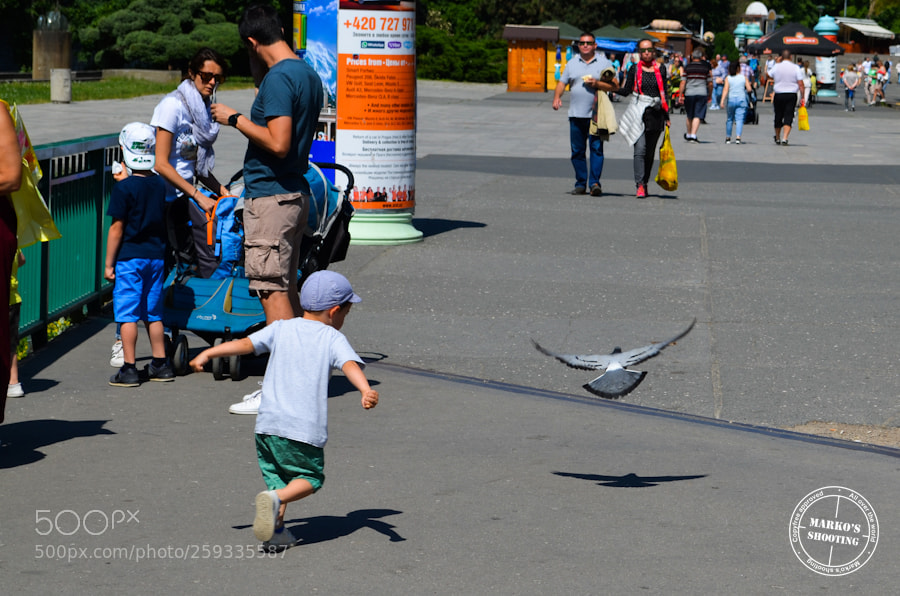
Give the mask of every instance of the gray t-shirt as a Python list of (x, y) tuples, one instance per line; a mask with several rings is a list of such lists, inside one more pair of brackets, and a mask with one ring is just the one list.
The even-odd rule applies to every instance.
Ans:
[(589, 62), (585, 62), (579, 54), (568, 61), (560, 80), (570, 86), (570, 100), (568, 114), (569, 118), (590, 118), (595, 97), (597, 90), (584, 86), (583, 79), (584, 75), (591, 75), (593, 79), (599, 80), (604, 69), (612, 67), (612, 63), (602, 54), (596, 54)]
[(262, 387), (262, 396), (256, 421), (255, 432), (285, 438), (323, 448), (327, 441), (327, 417), (328, 383), (332, 369), (341, 369), (346, 362), (354, 360), (364, 369), (365, 365), (341, 332), (320, 322), (301, 318), (278, 320), (250, 336), (255, 354), (270, 353)]

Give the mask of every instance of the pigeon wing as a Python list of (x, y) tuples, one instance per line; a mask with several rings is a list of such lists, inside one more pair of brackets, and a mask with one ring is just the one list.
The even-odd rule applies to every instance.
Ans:
[(546, 349), (532, 339), (532, 343), (537, 350), (546, 355), (554, 358), (573, 368), (588, 370), (606, 369), (613, 360), (609, 355), (579, 355), (559, 354)]
[(632, 371), (621, 368), (615, 368), (606, 372), (583, 386), (583, 388), (592, 393), (601, 397), (609, 399), (617, 399), (628, 394), (636, 388), (646, 375), (646, 371)]
[(665, 348), (688, 334), (696, 323), (696, 319), (694, 319), (687, 329), (676, 336), (670, 339), (632, 350), (615, 355), (617, 361), (625, 367), (640, 363), (659, 354)]

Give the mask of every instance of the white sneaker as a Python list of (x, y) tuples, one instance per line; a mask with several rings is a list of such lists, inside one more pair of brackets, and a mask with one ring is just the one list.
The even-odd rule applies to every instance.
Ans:
[(241, 402), (233, 404), (229, 407), (229, 413), (243, 415), (257, 415), (261, 399), (262, 390), (260, 389), (244, 396)]
[(275, 491), (273, 490), (258, 493), (255, 499), (256, 513), (253, 525), (253, 529), (255, 537), (262, 542), (267, 542), (271, 540), (274, 534), (275, 526), (281, 503)]
[(25, 393), (20, 382), (13, 384), (8, 384), (7, 398), (20, 398), (25, 396)]
[(110, 366), (117, 368), (121, 368), (124, 364), (124, 356), (123, 345), (121, 340), (116, 340), (111, 349), (111, 357), (109, 362)]

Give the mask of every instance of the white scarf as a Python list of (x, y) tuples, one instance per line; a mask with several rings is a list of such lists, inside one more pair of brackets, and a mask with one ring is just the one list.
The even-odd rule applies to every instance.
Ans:
[(199, 176), (208, 176), (213, 169), (215, 162), (215, 156), (213, 146), (218, 134), (220, 125), (212, 120), (209, 108), (194, 84), (192, 79), (185, 79), (171, 95), (180, 100), (188, 111), (192, 125), (192, 131), (194, 138), (198, 145), (198, 153), (196, 170)]

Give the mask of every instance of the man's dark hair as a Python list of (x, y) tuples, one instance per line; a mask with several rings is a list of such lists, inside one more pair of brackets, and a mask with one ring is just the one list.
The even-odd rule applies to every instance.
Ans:
[(245, 43), (252, 37), (260, 44), (264, 46), (272, 45), (279, 41), (284, 40), (283, 28), (277, 12), (274, 7), (267, 5), (255, 4), (246, 9), (239, 23), (239, 35)]

